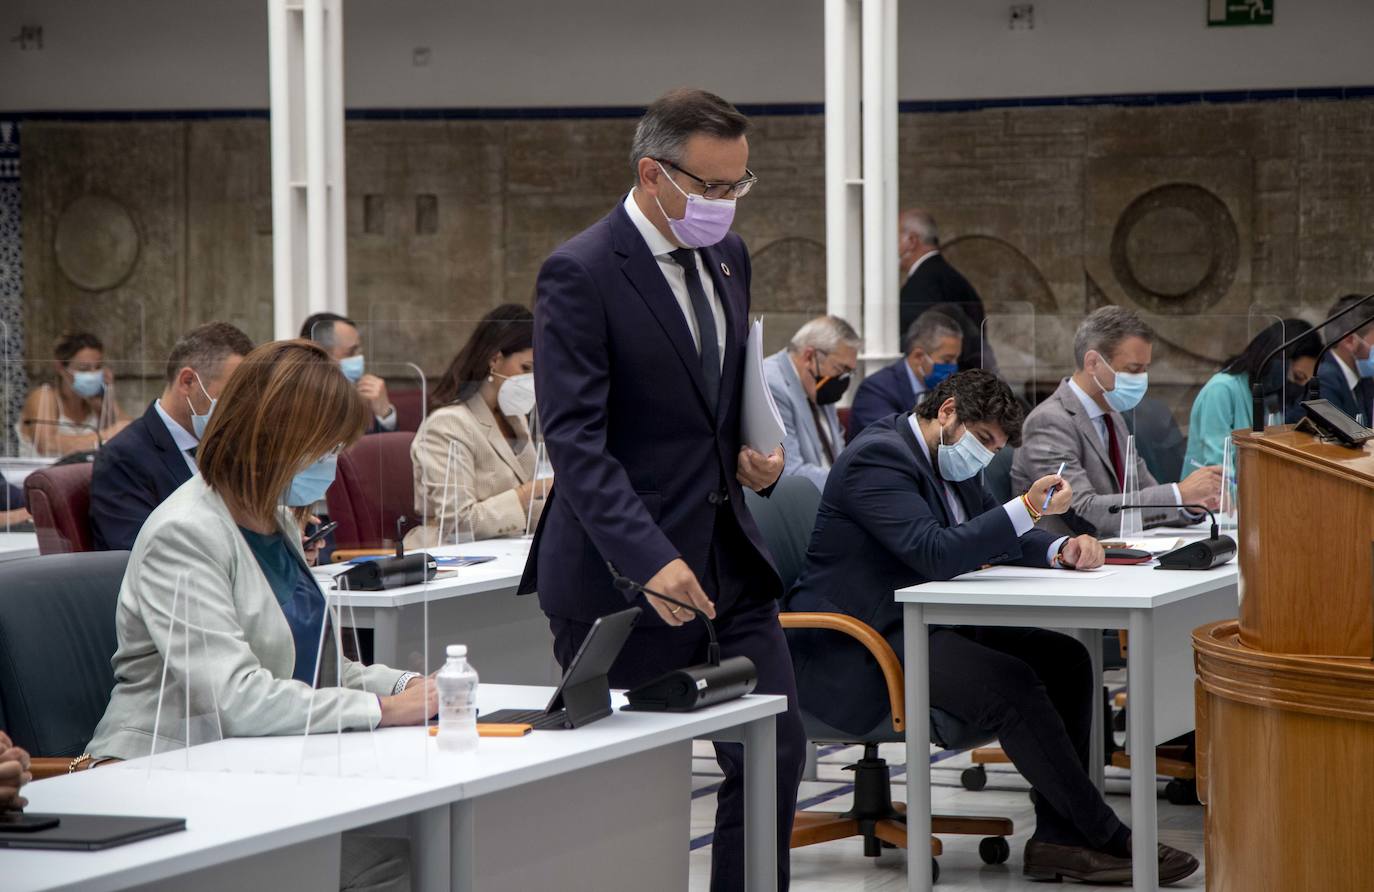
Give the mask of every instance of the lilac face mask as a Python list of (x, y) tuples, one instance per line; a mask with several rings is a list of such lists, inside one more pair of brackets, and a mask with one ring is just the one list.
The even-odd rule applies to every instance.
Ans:
[(667, 219), (671, 231), (680, 244), (689, 248), (702, 248), (717, 244), (727, 235), (732, 224), (736, 203), (734, 199), (708, 199), (701, 195), (685, 192), (659, 164), (664, 177), (683, 194), (687, 202), (683, 219), (674, 219), (665, 212), (656, 196), (655, 201)]

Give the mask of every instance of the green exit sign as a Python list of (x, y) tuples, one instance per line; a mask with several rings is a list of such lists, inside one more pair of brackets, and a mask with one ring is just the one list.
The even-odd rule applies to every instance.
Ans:
[(1208, 8), (1208, 26), (1272, 25), (1274, 20), (1274, 10), (1275, 0), (1207, 0)]

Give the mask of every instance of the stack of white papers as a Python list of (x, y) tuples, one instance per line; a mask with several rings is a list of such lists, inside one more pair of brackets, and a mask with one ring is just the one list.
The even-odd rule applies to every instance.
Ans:
[(1026, 580), (1053, 579), (1057, 582), (1085, 582), (1099, 580), (1112, 574), (1116, 571), (1101, 568), (1081, 571), (1071, 571), (1060, 569), (1028, 567), (1002, 565), (987, 568), (954, 577), (953, 581)]
[(751, 327), (747, 340), (741, 412), (741, 437), (743, 444), (764, 455), (769, 455), (782, 444), (785, 431), (781, 417), (764, 377), (763, 360), (763, 333), (761, 320), (756, 320)]

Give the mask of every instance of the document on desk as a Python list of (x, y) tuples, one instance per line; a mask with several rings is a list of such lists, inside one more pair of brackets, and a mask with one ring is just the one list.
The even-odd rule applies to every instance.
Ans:
[(1147, 536), (1139, 538), (1102, 540), (1103, 547), (1120, 547), (1144, 551), (1156, 556), (1173, 550), (1179, 546), (1182, 540), (1180, 537)]
[(747, 341), (740, 424), (742, 443), (767, 456), (782, 444), (784, 433), (783, 423), (764, 376), (763, 331), (761, 318), (751, 325)]
[(962, 581), (1041, 580), (1051, 579), (1057, 582), (1092, 582), (1111, 575), (1116, 571), (1102, 568), (1082, 571), (1071, 571), (1060, 569), (1011, 566), (994, 566), (954, 577), (953, 581)]

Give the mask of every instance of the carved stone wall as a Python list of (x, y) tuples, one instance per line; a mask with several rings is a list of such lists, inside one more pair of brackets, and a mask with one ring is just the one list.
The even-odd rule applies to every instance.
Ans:
[[(901, 201), (928, 207), (940, 221), (947, 255), (973, 281), (994, 313), (989, 332), (1004, 367), (1056, 379), (1068, 362), (1067, 336), (1081, 314), (1104, 301), (1132, 306), (1150, 315), (1161, 330), (1159, 382), (1183, 387), (1197, 383), (1263, 324), (1252, 312), (1317, 315), (1342, 292), (1374, 288), (1374, 101), (1289, 101), (1227, 105), (1049, 107), (903, 115), (900, 124)], [(210, 119), (168, 122), (27, 122), (24, 126), (24, 302), (30, 358), (42, 359), (59, 332), (82, 326), (101, 333), (113, 358), (141, 364), (152, 381), (121, 393), (136, 404), (156, 390), (160, 361), (179, 331), (211, 318), (228, 318), (260, 340), (271, 331), (271, 232), (268, 124), (262, 119)], [(400, 379), (409, 361), (437, 374), (483, 312), (503, 301), (529, 302), (540, 263), (554, 246), (608, 211), (629, 185), (629, 119), (461, 121), (357, 120), (347, 123), (350, 312), (366, 323), (369, 360)], [(750, 163), (762, 182), (740, 206), (737, 226), (754, 252), (754, 311), (770, 316), (769, 348), (778, 348), (801, 321), (825, 309), (823, 123), (816, 115), (756, 118)]]

